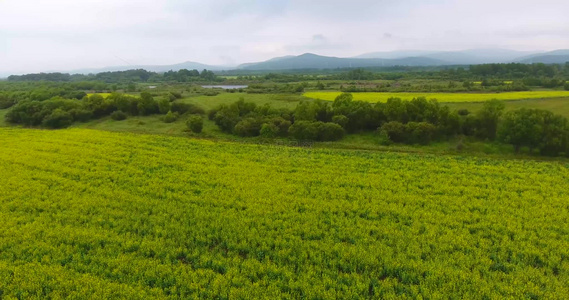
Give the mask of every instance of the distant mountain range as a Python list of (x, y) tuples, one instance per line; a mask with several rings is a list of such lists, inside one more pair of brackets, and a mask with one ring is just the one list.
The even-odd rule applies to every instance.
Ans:
[(241, 64), (236, 69), (251, 70), (280, 70), (303, 69), (323, 69), (396, 66), (430, 66), (453, 65), (467, 65), (491, 63), (510, 63), (514, 62), (527, 63), (564, 63), (569, 61), (569, 50), (559, 50), (548, 52), (528, 52), (500, 49), (471, 49), (473, 50), (436, 52), (432, 51), (411, 50), (401, 51), (367, 53), (350, 58), (329, 57), (308, 53), (297, 56), (278, 57), (264, 62)]
[[(65, 71), (65, 73), (78, 74), (84, 74), (135, 69), (143, 69), (155, 72), (165, 72), (171, 70), (176, 71), (182, 69), (196, 69), (201, 70), (206, 69), (215, 71), (228, 70), (275, 70), (314, 69), (358, 68), (369, 67), (414, 66), (468, 65), (490, 63), (509, 63), (514, 62), (531, 64), (532, 63), (561, 64), (569, 61), (569, 49), (556, 50), (548, 52), (526, 51), (519, 51), (503, 49), (473, 49), (460, 51), (433, 51), (411, 50), (366, 53), (355, 57), (346, 58), (316, 55), (311, 53), (307, 53), (297, 56), (286, 56), (273, 58), (262, 62), (247, 63), (236, 66), (226, 66), (210, 65), (188, 61), (183, 63), (170, 65), (135, 65)], [(0, 78), (9, 76), (5, 72), (1, 72)]]
[(567, 55), (569, 55), (569, 50), (557, 50), (549, 52), (527, 52), (502, 49), (471, 49), (473, 50), (435, 52), (431, 51), (400, 51), (367, 53), (355, 57), (358, 58), (403, 58), (410, 55), (435, 59), (444, 61), (444, 64), (457, 65), (483, 64), (488, 63), (509, 63), (513, 62), (528, 63), (563, 63), (567, 61)]
[(402, 65), (403, 66), (426, 66), (441, 65), (445, 63), (441, 60), (424, 57), (410, 57), (394, 59), (376, 58), (345, 58), (322, 56), (310, 53), (306, 53), (298, 56), (294, 56), (282, 57), (262, 62), (238, 65), (237, 69), (252, 70), (282, 70), (305, 69), (325, 69), (348, 68), (374, 67)]

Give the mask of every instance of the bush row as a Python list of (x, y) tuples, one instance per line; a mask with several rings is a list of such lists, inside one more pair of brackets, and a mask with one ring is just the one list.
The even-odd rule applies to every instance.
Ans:
[(203, 109), (192, 104), (175, 102), (171, 103), (168, 97), (157, 100), (150, 94), (145, 92), (138, 97), (118, 93), (114, 93), (105, 98), (98, 94), (86, 96), (81, 100), (74, 100), (57, 97), (44, 101), (33, 101), (27, 100), (18, 102), (6, 115), (6, 120), (11, 123), (29, 126), (42, 126), (50, 128), (61, 128), (69, 126), (74, 122), (85, 122), (91, 119), (109, 116), (115, 120), (122, 120), (126, 119), (128, 115), (141, 115), (164, 114), (164, 122), (171, 122), (176, 120), (178, 115), (187, 114), (201, 114), (205, 113)]

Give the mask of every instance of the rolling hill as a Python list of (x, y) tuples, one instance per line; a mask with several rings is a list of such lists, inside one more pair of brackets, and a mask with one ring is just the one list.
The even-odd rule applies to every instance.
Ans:
[(470, 50), (454, 51), (434, 51), (408, 50), (385, 52), (375, 52), (363, 54), (355, 57), (358, 58), (375, 58), (394, 59), (403, 58), (411, 56), (418, 56), (443, 61), (447, 64), (456, 65), (481, 64), (488, 63), (504, 63), (516, 61), (517, 59), (536, 53), (534, 52), (527, 52), (504, 49), (468, 49)]
[(347, 68), (371, 67), (386, 66), (394, 66), (398, 65), (405, 66), (423, 66), (442, 65), (446, 63), (440, 60), (422, 57), (410, 57), (394, 59), (360, 58), (345, 58), (322, 56), (310, 53), (306, 53), (298, 56), (284, 57), (261, 62), (238, 65), (238, 69), (251, 70), (280, 70), (303, 69), (324, 69)]

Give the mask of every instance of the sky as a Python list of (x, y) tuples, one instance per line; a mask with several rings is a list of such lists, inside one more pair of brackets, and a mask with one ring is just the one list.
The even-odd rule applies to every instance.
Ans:
[(502, 48), (523, 51), (569, 49), (569, 1), (565, 0), (432, 0), (347, 0), (243, 0), (239, 1), (221, 0), (40, 0), (0, 0), (0, 74), (14, 74), (45, 71), (59, 71), (129, 65), (164, 65), (192, 61), (217, 65), (234, 65), (288, 55), (297, 55), (308, 52), (324, 55), (348, 57), (369, 52), (403, 50), (460, 50), (476, 48)]

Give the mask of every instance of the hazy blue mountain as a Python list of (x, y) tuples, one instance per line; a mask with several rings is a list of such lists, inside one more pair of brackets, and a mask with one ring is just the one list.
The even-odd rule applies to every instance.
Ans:
[(516, 61), (522, 57), (532, 54), (536, 52), (528, 52), (503, 49), (468, 49), (470, 50), (454, 51), (432, 51), (410, 50), (383, 52), (378, 52), (363, 54), (356, 57), (375, 58), (402, 58), (410, 56), (419, 56), (429, 58), (446, 62), (446, 64), (457, 65), (482, 64), (487, 63), (504, 63)]
[(441, 65), (446, 63), (435, 59), (420, 57), (411, 57), (396, 59), (356, 58), (345, 58), (322, 56), (310, 53), (306, 53), (298, 56), (284, 57), (261, 62), (238, 65), (238, 69), (255, 70), (280, 70), (303, 69), (324, 69), (347, 68), (371, 67), (384, 66), (393, 66), (397, 65), (408, 66), (422, 66)]
[(365, 53), (352, 58), (376, 58), (391, 59), (395, 59), (409, 57), (417, 57), (426, 56), (437, 52), (433, 51), (411, 50), (401, 50), (397, 51), (375, 52), (369, 53)]
[(560, 49), (558, 50), (530, 55), (519, 58), (516, 62), (525, 63), (547, 63), (551, 64), (556, 63), (564, 63), (568, 61), (569, 53), (569, 49)]
[(569, 62), (569, 55), (540, 55), (542, 56), (537, 56), (530, 58), (525, 59), (518, 61), (521, 63), (525, 63), (530, 64), (534, 63), (555, 64), (563, 64)]
[[(289, 56), (275, 57), (270, 59), (264, 62), (273, 62), (294, 57), (293, 55), (287, 55)], [(251, 63), (244, 63), (238, 66), (237, 68), (241, 69), (245, 69), (249, 66), (250, 66), (261, 63), (263, 62), (253, 62)]]

